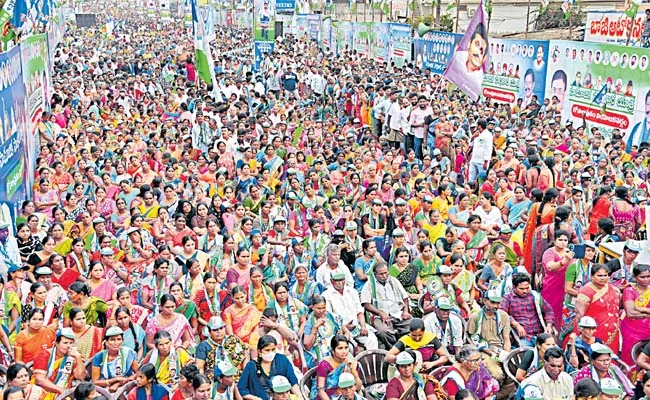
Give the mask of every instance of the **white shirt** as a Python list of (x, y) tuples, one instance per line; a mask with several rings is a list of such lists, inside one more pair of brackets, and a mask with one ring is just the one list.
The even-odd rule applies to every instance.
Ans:
[(449, 346), (462, 347), (464, 341), (463, 338), (463, 325), (459, 317), (453, 312), (449, 314), (449, 318), (445, 327), (445, 331), (442, 332), (441, 324), (434, 311), (422, 318), (425, 325), (425, 331), (433, 332), (441, 341), (442, 345), (445, 347)]
[(544, 399), (573, 399), (573, 387), (574, 389), (573, 381), (570, 375), (565, 372), (561, 372), (557, 380), (552, 380), (545, 370), (546, 369), (541, 369), (522, 381), (520, 386), (524, 387), (531, 384), (538, 387), (542, 390)]
[(343, 261), (340, 259), (337, 268), (331, 269), (327, 264), (327, 262), (323, 263), (317, 270), (315, 280), (320, 283), (328, 289), (331, 285), (331, 272), (336, 271), (341, 272), (345, 274), (346, 286), (353, 288), (354, 286), (354, 281), (352, 276), (349, 270)]
[(408, 299), (408, 294), (404, 289), (400, 282), (395, 277), (389, 277), (385, 285), (382, 285), (377, 279), (375, 284), (376, 294), (376, 303), (373, 303), (371, 285), (368, 281), (364, 286), (361, 292), (360, 299), (362, 304), (376, 304), (378, 309), (388, 313), (391, 317), (400, 319), (405, 306), (404, 299)]
[(349, 286), (345, 286), (342, 294), (332, 287), (331, 286), (321, 294), (327, 301), (327, 310), (340, 316), (344, 324), (346, 325), (351, 322), (358, 324), (358, 314), (363, 312), (364, 310), (361, 304), (358, 292)]
[(475, 139), (474, 138), (472, 156), (470, 162), (477, 164), (482, 164), (486, 161), (488, 161), (491, 159), (493, 147), (493, 138), (492, 134), (488, 129), (484, 129)]
[(389, 128), (393, 130), (400, 130), (402, 126), (401, 115), (401, 108), (399, 104), (399, 101), (395, 101), (389, 106), (387, 115), (390, 116), (390, 121)]

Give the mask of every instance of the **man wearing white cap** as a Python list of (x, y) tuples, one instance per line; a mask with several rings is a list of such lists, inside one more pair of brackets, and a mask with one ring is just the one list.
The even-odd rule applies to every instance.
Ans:
[(364, 400), (364, 398), (356, 393), (357, 386), (355, 376), (348, 372), (344, 372), (339, 376), (338, 383), (338, 396), (333, 397), (334, 400)]
[[(624, 390), (616, 380), (611, 378), (605, 378), (600, 381), (600, 387), (601, 393), (600, 400), (617, 400), (621, 399), (621, 396), (625, 394)], [(629, 398), (630, 396), (625, 397)]]
[(36, 281), (44, 285), (47, 290), (46, 302), (54, 304), (62, 304), (68, 301), (68, 295), (66, 291), (58, 284), (52, 282), (52, 278), (53, 272), (49, 267), (45, 266), (44, 267), (40, 267), (35, 270), (34, 273)]
[(288, 400), (292, 386), (288, 379), (285, 376), (277, 375), (271, 378), (270, 386), (271, 390), (271, 400)]
[(578, 322), (578, 331), (579, 335), (574, 332), (570, 336), (570, 340), (567, 344), (566, 352), (568, 361), (574, 369), (581, 369), (589, 363), (590, 346), (595, 343), (603, 343), (600, 338), (595, 337), (595, 332), (597, 328), (597, 323), (595, 319), (589, 316), (583, 316)]
[(354, 340), (367, 350), (373, 350), (378, 348), (378, 343), (377, 338), (365, 321), (364, 310), (360, 301), (359, 294), (353, 287), (346, 285), (346, 278), (344, 273), (337, 271), (332, 273), (330, 279), (331, 284), (322, 294), (327, 302), (327, 309), (334, 314), (340, 316), (343, 324), (350, 333)]
[(455, 308), (450, 302), (448, 297), (441, 297), (436, 300), (435, 305), (434, 312), (427, 314), (423, 319), (425, 326), (425, 331), (433, 332), (440, 340), (442, 344), (450, 354), (455, 355), (459, 351), (463, 344), (463, 324), (461, 319), (458, 314), (451, 311)]
[(57, 333), (55, 345), (52, 349), (45, 349), (40, 352), (34, 361), (33, 365), (35, 384), (41, 387), (45, 392), (59, 395), (69, 388), (73, 380), (83, 380), (86, 375), (86, 369), (80, 353), (73, 347), (77, 338), (71, 328), (63, 328)]

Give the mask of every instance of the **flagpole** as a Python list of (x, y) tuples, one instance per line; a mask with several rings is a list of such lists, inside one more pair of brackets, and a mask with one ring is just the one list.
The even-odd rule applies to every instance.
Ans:
[(569, 40), (573, 40), (572, 35), (572, 17), (571, 2), (569, 2)]
[(454, 33), (457, 33), (458, 31), (459, 19), (460, 1), (461, 0), (453, 0), (451, 1), (456, 1), (456, 19), (455, 24)]
[(626, 46), (629, 46), (631, 39), (634, 22), (634, 18), (632, 17), (630, 17), (630, 23), (629, 30), (626, 42)]
[(527, 10), (526, 17), (525, 40), (526, 39), (528, 38), (529, 26), (529, 20), (531, 4), (531, 0), (528, 0)]

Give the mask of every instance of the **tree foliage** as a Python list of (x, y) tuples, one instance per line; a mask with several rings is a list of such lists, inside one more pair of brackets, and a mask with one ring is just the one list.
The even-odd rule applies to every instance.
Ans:
[(572, 3), (570, 11), (571, 17), (569, 19), (561, 7), (561, 3), (552, 3), (544, 10), (540, 9), (534, 22), (534, 29), (538, 31), (556, 28), (564, 28), (569, 27), (569, 20), (574, 28), (583, 25), (586, 15), (580, 2)]

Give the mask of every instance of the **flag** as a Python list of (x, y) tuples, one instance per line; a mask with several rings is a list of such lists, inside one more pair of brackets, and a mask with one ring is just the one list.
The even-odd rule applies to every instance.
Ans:
[(634, 20), (634, 17), (635, 18), (639, 8), (639, 4), (633, 0), (628, 0), (626, 6), (625, 14), (631, 19)]
[(575, 1), (576, 0), (564, 0), (561, 6), (561, 8), (564, 13), (565, 20), (567, 20), (570, 18), (571, 8), (573, 3), (574, 5)]
[(197, 9), (196, 0), (192, 0), (191, 3), (192, 11), (193, 33), (196, 60), (195, 64), (198, 75), (207, 85), (211, 85), (216, 82), (214, 74), (213, 61), (203, 22), (198, 16)]
[(601, 105), (605, 96), (607, 92), (607, 86), (605, 83), (602, 88), (595, 96), (592, 102), (597, 105)]
[(485, 0), (485, 10), (489, 16), (490, 15), (492, 14), (492, 0)]
[(6, 0), (0, 12), (0, 25), (1, 33), (2, 51), (6, 51), (9, 50), (7, 46), (9, 41), (15, 38), (16, 36), (11, 23), (11, 19), (14, 13), (15, 4), (16, 4), (15, 0)]
[(541, 0), (541, 11), (543, 14), (546, 10), (550, 2), (550, 0)]
[(467, 29), (442, 76), (454, 84), (466, 94), (470, 98), (475, 101), (480, 97), (482, 84), (484, 76), (489, 64), (488, 43), (486, 14), (483, 1), (482, 0), (467, 28)]
[(451, 0), (447, 6), (447, 11), (449, 11), (457, 7), (458, 5), (458, 0)]

